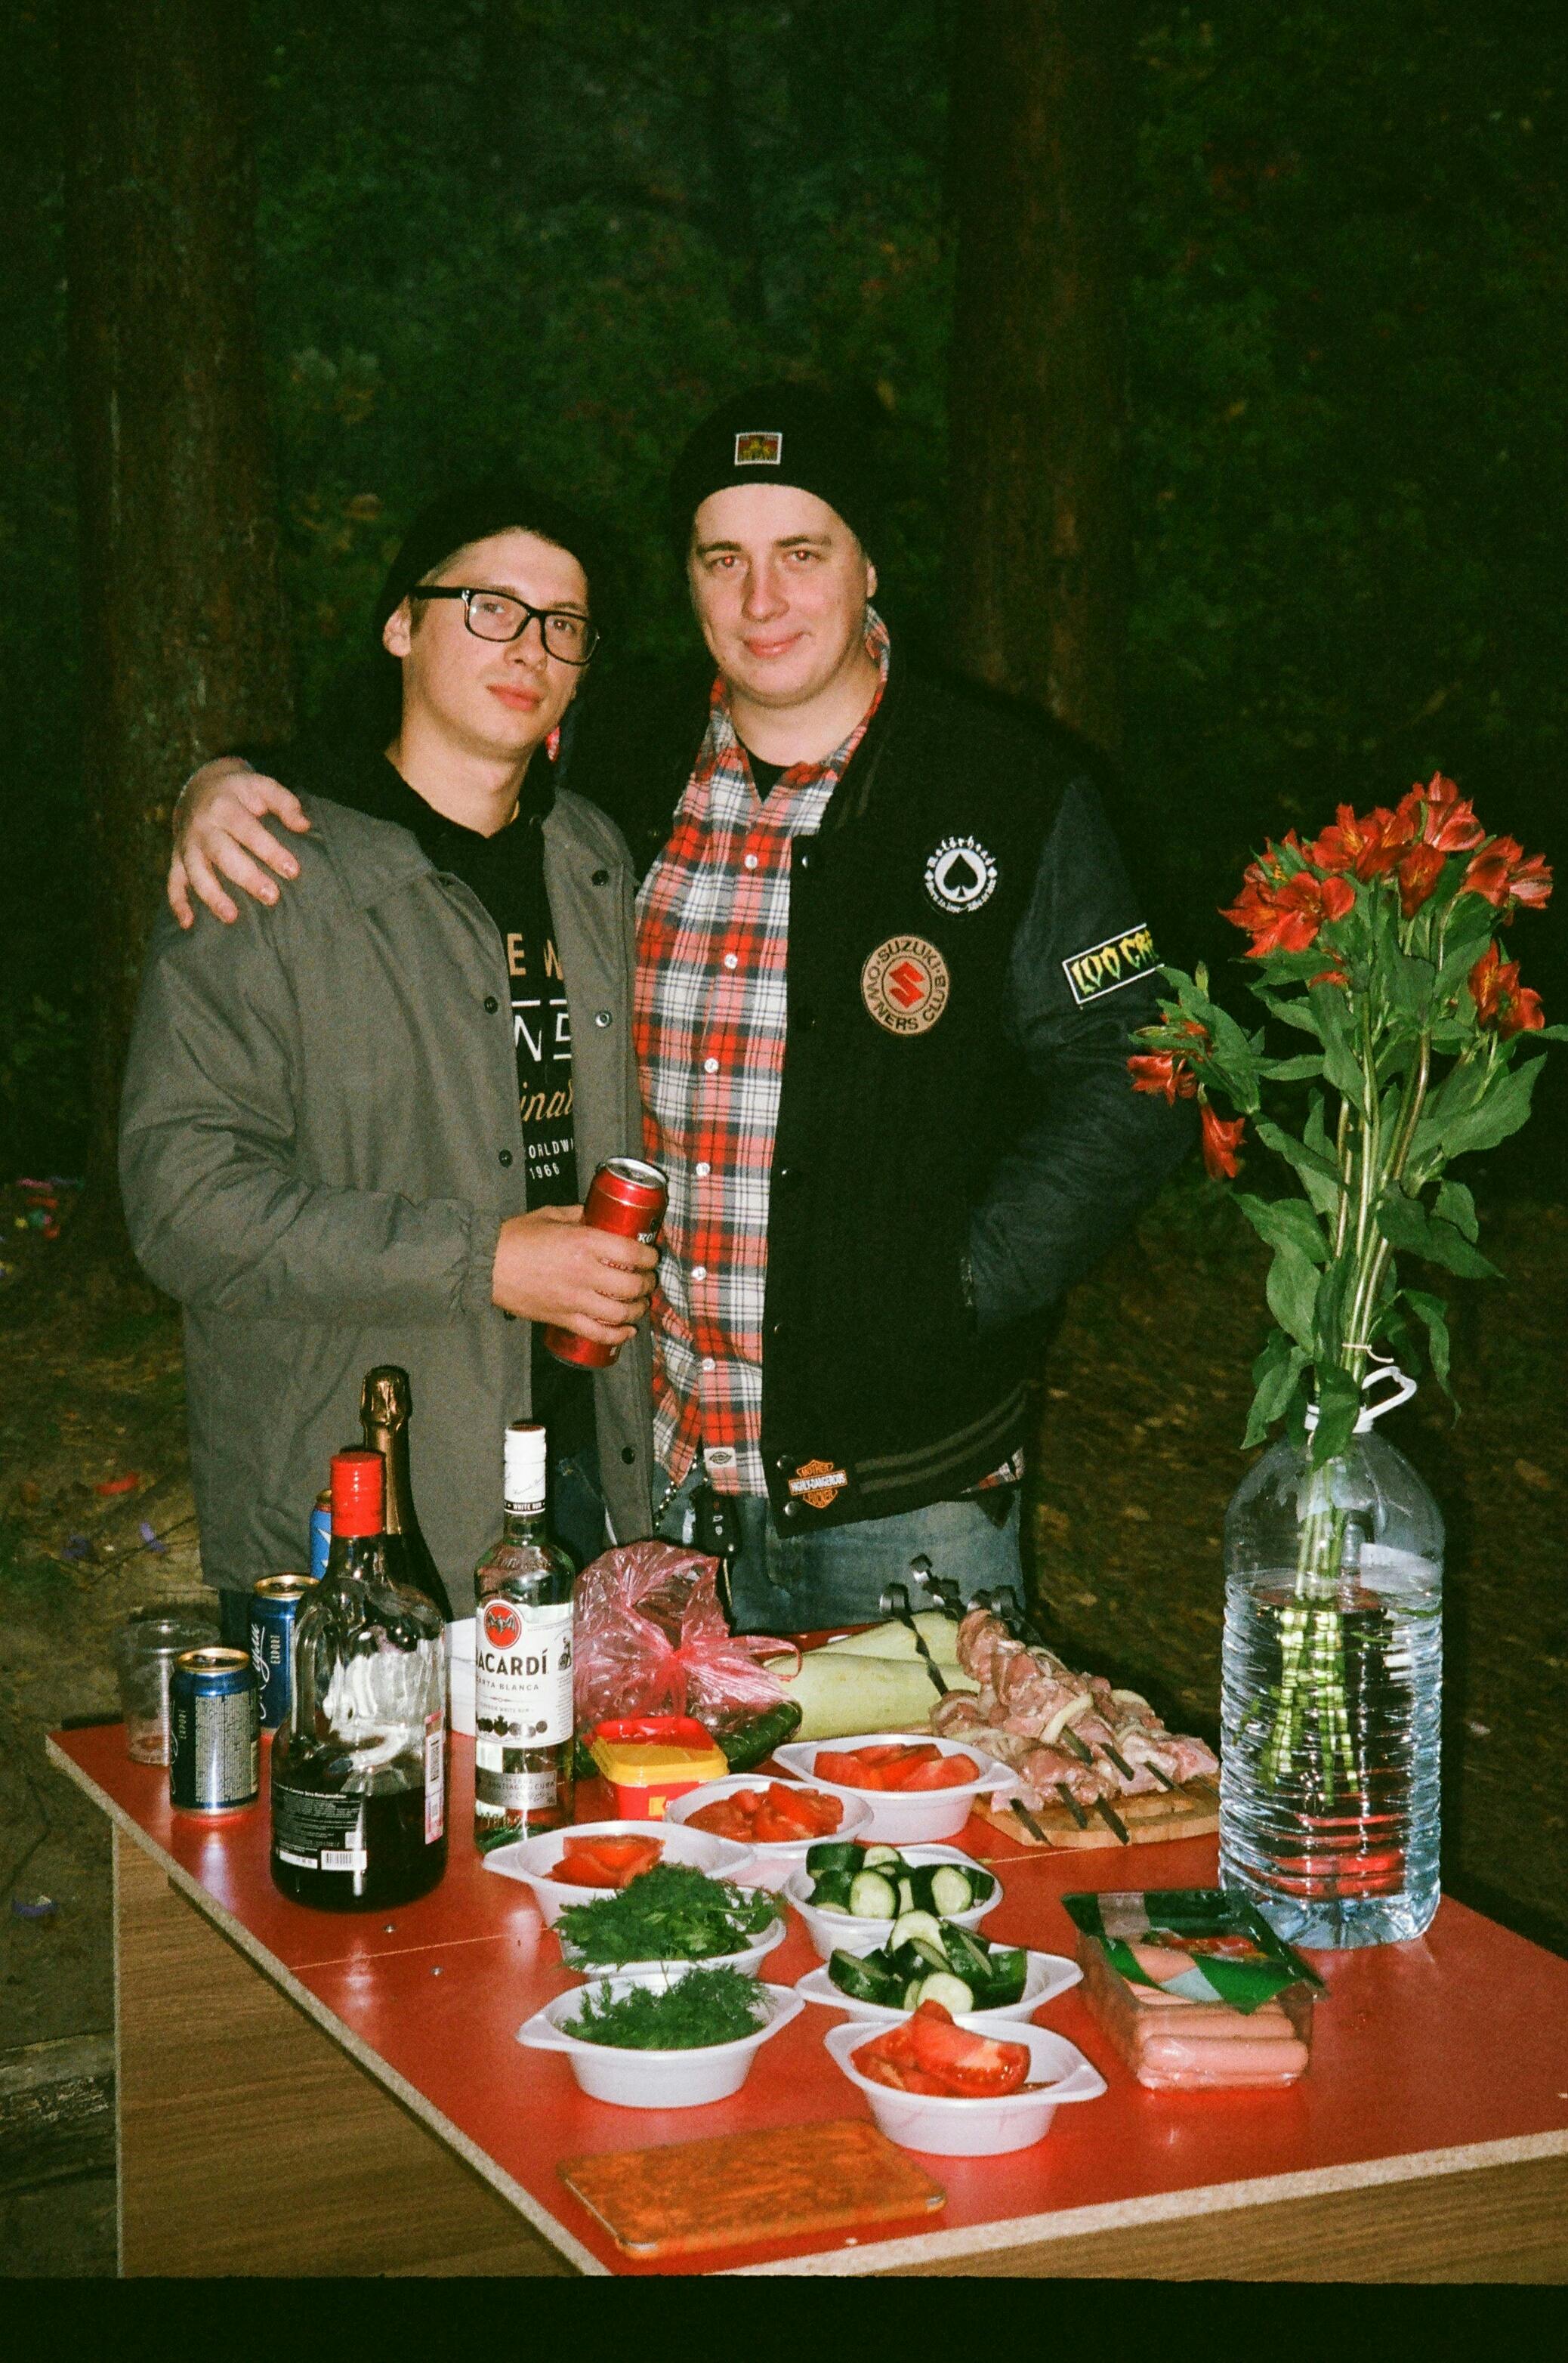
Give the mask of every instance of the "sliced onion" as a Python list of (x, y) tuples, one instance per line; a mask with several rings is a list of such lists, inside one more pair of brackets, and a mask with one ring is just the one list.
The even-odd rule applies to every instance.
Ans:
[(1040, 1736), (1040, 1745), (1052, 1746), (1063, 1729), (1092, 1708), (1094, 1703), (1092, 1694), (1085, 1692), (1073, 1699), (1051, 1718)]

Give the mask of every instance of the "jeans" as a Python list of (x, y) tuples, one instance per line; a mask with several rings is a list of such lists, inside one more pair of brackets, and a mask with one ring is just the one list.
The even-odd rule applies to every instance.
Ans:
[[(1020, 1495), (1014, 1488), (1005, 1520), (999, 1527), (977, 1498), (944, 1501), (907, 1514), (849, 1523), (808, 1536), (779, 1536), (765, 1496), (724, 1497), (738, 1509), (742, 1545), (730, 1568), (734, 1628), (740, 1632), (794, 1633), (879, 1620), (883, 1590), (893, 1581), (905, 1583), (914, 1610), (939, 1604), (911, 1571), (911, 1559), (923, 1553), (936, 1576), (955, 1583), (966, 1601), (983, 1589), (1010, 1589), (1022, 1606), (1024, 1591), (1020, 1557)], [(693, 1542), (692, 1496), (705, 1478), (699, 1459), (659, 1520), (658, 1532), (666, 1540)]]

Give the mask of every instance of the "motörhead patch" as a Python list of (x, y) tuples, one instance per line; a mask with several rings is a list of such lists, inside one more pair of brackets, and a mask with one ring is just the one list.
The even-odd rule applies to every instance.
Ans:
[(1063, 960), (1062, 965), (1076, 1004), (1081, 1007), (1132, 982), (1159, 964), (1147, 923), (1140, 923), (1134, 928), (1099, 943)]
[(738, 432), (734, 437), (734, 465), (738, 466), (781, 465), (783, 433), (776, 431)]
[(801, 1465), (787, 1485), (790, 1495), (804, 1502), (808, 1506), (821, 1510), (831, 1505), (836, 1493), (848, 1483), (847, 1471), (824, 1459), (812, 1459)]
[(995, 891), (999, 874), (996, 858), (974, 837), (966, 835), (944, 838), (925, 864), (924, 887), (936, 907), (952, 915), (966, 915), (981, 909)]
[(867, 960), (861, 971), (861, 990), (866, 1007), (878, 1024), (892, 1034), (911, 1037), (924, 1034), (935, 1025), (947, 1004), (952, 982), (946, 963), (937, 947), (916, 936), (905, 935), (886, 939)]

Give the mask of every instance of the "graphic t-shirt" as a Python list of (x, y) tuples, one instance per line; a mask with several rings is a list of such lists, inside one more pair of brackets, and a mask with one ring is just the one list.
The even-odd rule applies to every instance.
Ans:
[[(381, 752), (356, 757), (304, 745), (257, 760), (275, 776), (410, 830), (436, 869), (460, 879), (479, 899), (499, 932), (511, 986), (513, 1031), (526, 1167), (527, 1205), (574, 1204), (580, 1200), (573, 1118), (573, 1070), (569, 1012), (545, 881), (541, 826), (554, 791), (543, 760), (531, 768), (513, 821), (489, 838), (438, 813), (413, 790)], [(581, 1448), (594, 1439), (591, 1378), (550, 1356), (536, 1326), (532, 1344), (532, 1415), (547, 1426), (552, 1457)]]

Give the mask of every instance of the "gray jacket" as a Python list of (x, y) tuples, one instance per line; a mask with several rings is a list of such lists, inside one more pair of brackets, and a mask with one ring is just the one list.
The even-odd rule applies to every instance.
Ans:
[[(121, 1182), (131, 1240), (149, 1277), (182, 1303), (193, 1476), (204, 1573), (218, 1587), (247, 1587), (263, 1574), (305, 1564), (309, 1514), (333, 1450), (357, 1439), (359, 1381), (371, 1364), (401, 1363), (411, 1374), (411, 1472), (422, 1525), (459, 1615), (472, 1607), (472, 1569), (502, 1520), (502, 1430), (530, 1409), (530, 1326), (492, 1306), (490, 1278), (501, 1222), (525, 1210), (524, 1151), (504, 952), (495, 926), (469, 887), (435, 869), (409, 831), (309, 795), (310, 835), (293, 840), (301, 876), (271, 909), (240, 896), (241, 919), (226, 929), (203, 914), (188, 935), (162, 912), (143, 978), (121, 1109)], [(595, 805), (562, 790), (542, 826), (546, 879), (572, 1026), (577, 1153), (585, 1178), (607, 1156), (641, 1152), (641, 1123), (632, 1034), (633, 880), (624, 838)], [(651, 1530), (650, 1341), (646, 1326), (595, 1384), (603, 1488), (619, 1540)]]

